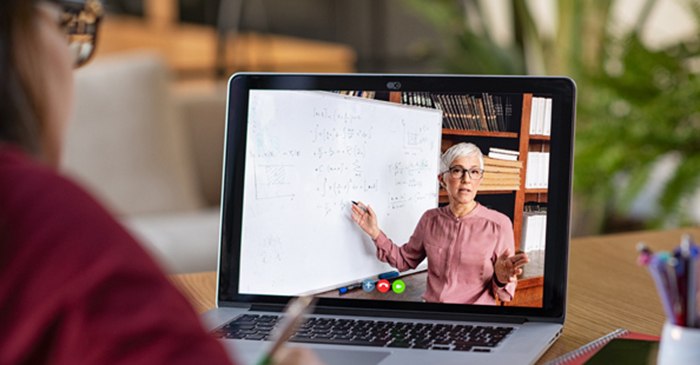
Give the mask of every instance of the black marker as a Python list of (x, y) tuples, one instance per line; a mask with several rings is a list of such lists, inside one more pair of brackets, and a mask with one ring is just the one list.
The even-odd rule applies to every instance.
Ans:
[(339, 294), (344, 294), (352, 290), (362, 288), (362, 283), (355, 283), (357, 284), (350, 285), (345, 287), (339, 288)]
[(369, 211), (364, 207), (360, 205), (355, 201), (351, 201), (352, 203), (360, 208), (366, 213)]

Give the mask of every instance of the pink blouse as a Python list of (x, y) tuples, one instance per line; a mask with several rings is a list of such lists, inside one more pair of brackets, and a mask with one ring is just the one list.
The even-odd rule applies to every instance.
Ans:
[(428, 263), (428, 271), (426, 291), (422, 296), (426, 301), (431, 302), (494, 305), (496, 295), (502, 301), (512, 301), (517, 283), (509, 283), (502, 287), (495, 282), (494, 265), (497, 258), (509, 248), (514, 253), (514, 235), (511, 221), (506, 215), (478, 204), (474, 210), (462, 218), (456, 218), (448, 206), (429, 210), (424, 213), (408, 243), (400, 247), (394, 243), (382, 232), (375, 241), (378, 259), (402, 271), (417, 267), (427, 255)]

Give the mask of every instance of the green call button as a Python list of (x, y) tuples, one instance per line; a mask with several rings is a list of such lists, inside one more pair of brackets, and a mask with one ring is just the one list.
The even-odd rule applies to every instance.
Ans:
[(405, 283), (401, 280), (395, 280), (392, 284), (392, 290), (396, 293), (402, 293), (405, 289)]

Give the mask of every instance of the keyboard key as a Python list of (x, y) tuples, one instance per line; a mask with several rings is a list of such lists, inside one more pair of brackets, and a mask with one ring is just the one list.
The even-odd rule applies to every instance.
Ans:
[(250, 340), (262, 340), (266, 338), (268, 336), (261, 334), (256, 334), (254, 335), (246, 336), (245, 339)]
[(391, 343), (386, 347), (404, 348), (408, 348), (412, 346), (411, 345), (409, 342), (399, 341), (395, 341)]
[(364, 346), (381, 347), (386, 346), (386, 342), (380, 341), (375, 341), (349, 340), (321, 339), (313, 338), (298, 338), (294, 337), (290, 339), (290, 342), (310, 343), (321, 344), (344, 345)]
[(471, 351), (472, 347), (470, 346), (457, 346), (452, 350), (455, 351)]

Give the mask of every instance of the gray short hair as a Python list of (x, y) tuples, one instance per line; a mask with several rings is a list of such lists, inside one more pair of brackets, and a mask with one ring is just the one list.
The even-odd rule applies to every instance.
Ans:
[(479, 147), (471, 143), (462, 142), (455, 145), (451, 147), (442, 154), (440, 164), (440, 173), (441, 173), (449, 169), (451, 164), (457, 159), (464, 157), (471, 156), (477, 156), (480, 164), (480, 168), (483, 169), (484, 165), (483, 159), (483, 155)]

